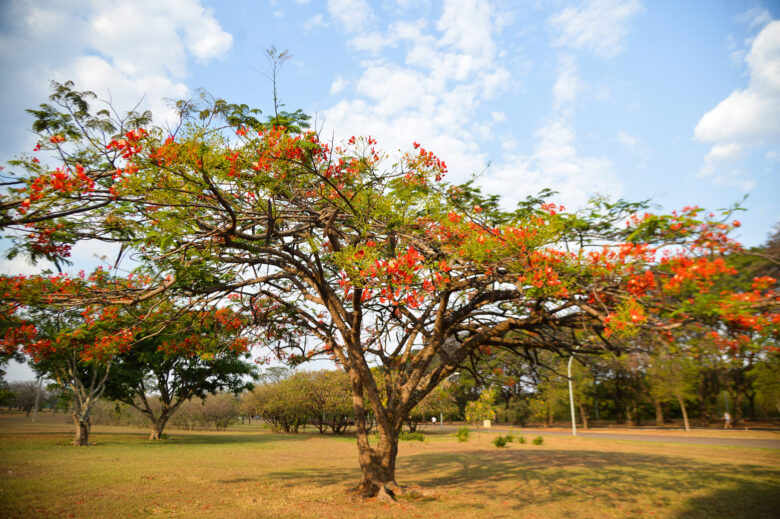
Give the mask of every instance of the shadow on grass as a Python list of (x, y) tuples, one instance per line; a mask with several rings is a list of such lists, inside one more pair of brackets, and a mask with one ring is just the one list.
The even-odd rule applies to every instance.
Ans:
[(727, 489), (717, 490), (706, 495), (689, 499), (681, 510), (673, 518), (678, 519), (698, 519), (729, 518), (774, 519), (780, 516), (780, 485), (760, 483), (761, 484), (743, 482)]
[[(655, 455), (610, 452), (541, 450), (470, 451), (456, 453), (429, 453), (399, 458), (398, 476), (401, 483), (412, 483), (431, 488), (450, 488), (469, 487), (489, 500), (514, 502), (513, 508), (520, 509), (530, 504), (543, 505), (560, 501), (629, 510), (640, 505), (664, 508), (670, 511), (683, 502), (686, 510), (708, 509), (712, 512), (725, 503), (732, 505), (737, 517), (742, 516), (737, 502), (750, 505), (750, 517), (778, 517), (780, 502), (780, 470), (764, 466), (709, 463), (689, 459)], [(689, 512), (678, 517), (730, 517), (714, 513), (693, 515)], [(700, 495), (708, 491), (705, 497), (688, 497), (693, 493)], [(740, 495), (740, 500), (733, 500), (729, 494)]]
[(361, 473), (359, 469), (341, 469), (322, 467), (324, 468), (298, 468), (288, 471), (269, 472), (266, 476), (273, 479), (283, 480), (296, 485), (301, 484), (310, 485), (313, 483), (316, 485), (343, 485), (345, 489), (349, 486), (354, 486), (361, 480)]

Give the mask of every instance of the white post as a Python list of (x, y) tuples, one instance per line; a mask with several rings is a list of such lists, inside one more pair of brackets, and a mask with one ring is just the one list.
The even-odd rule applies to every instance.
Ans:
[(38, 376), (38, 384), (35, 398), (35, 402), (33, 411), (32, 422), (36, 422), (40, 396), (42, 381), (42, 376)]
[(570, 405), (572, 428), (572, 435), (576, 437), (577, 436), (576, 425), (576, 421), (573, 390), (572, 374), (571, 370), (573, 358), (575, 357), (571, 355), (568, 362), (568, 383), (569, 391)]

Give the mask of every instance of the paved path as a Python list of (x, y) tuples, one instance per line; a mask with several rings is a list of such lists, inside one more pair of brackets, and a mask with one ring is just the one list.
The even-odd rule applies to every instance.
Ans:
[[(655, 434), (649, 431), (638, 434), (611, 432), (602, 432), (582, 431), (578, 429), (578, 437), (607, 439), (654, 442), (730, 446), (780, 449), (780, 440), (766, 439), (711, 437), (694, 436), (695, 432), (690, 436)], [(571, 431), (556, 431), (533, 429), (513, 429), (513, 431), (524, 435), (559, 436), (571, 436)], [(485, 434), (502, 434), (506, 432), (502, 427), (491, 430), (480, 429), (474, 432)], [(446, 425), (442, 427), (436, 427), (436, 431), (453, 432), (460, 427)], [(424, 432), (429, 433), (433, 432), (432, 427), (427, 427)]]

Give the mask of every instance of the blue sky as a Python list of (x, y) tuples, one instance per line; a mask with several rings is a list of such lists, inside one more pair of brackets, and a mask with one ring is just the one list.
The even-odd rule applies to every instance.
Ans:
[[(557, 1), (462, 0), (438, 2), (422, 0), (357, 0), (259, 1), (137, 0), (133, 2), (10, 0), (0, 5), (0, 58), (6, 80), (0, 84), (0, 162), (34, 146), (25, 109), (46, 100), (49, 79), (70, 80), (125, 109), (141, 100), (164, 121), (168, 111), (164, 98), (183, 98), (202, 87), (219, 97), (269, 110), (272, 101), (265, 50), (273, 45), (292, 54), (279, 79), (281, 96), (289, 109), (301, 108), (314, 117), (325, 138), (341, 139), (354, 134), (373, 135), (391, 155), (418, 140), (449, 163), (451, 181), (463, 181), (475, 173), (486, 190), (503, 194), (508, 205), (547, 186), (560, 192), (558, 201), (570, 208), (580, 207), (594, 194), (637, 200), (651, 198), (665, 211), (695, 204), (712, 209), (727, 207), (747, 195), (740, 238), (749, 246), (763, 242), (780, 217), (780, 2), (723, 0), (686, 1), (594, 0), (579, 2)], [(3, 273), (31, 270), (20, 259), (0, 264)], [(75, 251), (77, 261), (87, 261), (95, 251), (90, 244)]]

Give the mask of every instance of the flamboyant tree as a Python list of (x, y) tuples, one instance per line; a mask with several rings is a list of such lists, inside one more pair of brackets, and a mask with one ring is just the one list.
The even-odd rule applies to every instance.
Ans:
[[(250, 339), (245, 336), (241, 316), (226, 306), (198, 311), (177, 309), (162, 297), (152, 298), (135, 307), (111, 303), (113, 294), (132, 292), (146, 285), (148, 280), (131, 276), (126, 278), (113, 276), (107, 270), (99, 269), (89, 276), (47, 275), (9, 277), (0, 275), (0, 292), (4, 294), (5, 318), (15, 323), (0, 340), (3, 352), (27, 354), (34, 371), (52, 380), (63, 389), (70, 403), (76, 431), (75, 445), (87, 445), (90, 431), (90, 410), (103, 395), (129, 403), (149, 417), (153, 425), (152, 438), (159, 438), (164, 425), (183, 400), (222, 390), (240, 391), (247, 385), (242, 376), (253, 375), (254, 369), (240, 358), (248, 354)], [(155, 380), (152, 391), (158, 391), (161, 402), (159, 415), (148, 401), (151, 395), (147, 389), (151, 377)]]
[[(41, 146), (59, 155), (61, 166), (51, 171), (30, 155), (16, 161), (17, 181), (0, 203), (0, 225), (22, 232), (13, 250), (62, 261), (73, 243), (84, 238), (118, 243), (142, 265), (153, 265), (145, 287), (101, 296), (116, 303), (135, 304), (161, 293), (207, 305), (231, 296), (265, 333), (264, 339), (285, 360), (295, 363), (328, 354), (349, 375), (362, 479), (358, 489), (362, 494), (386, 496), (399, 491), (395, 471), (398, 435), (406, 416), (420, 401), (470, 357), (504, 348), (532, 358), (539, 350), (593, 352), (619, 347), (620, 339), (638, 329), (671, 330), (703, 314), (714, 319), (776, 305), (775, 284), (753, 299), (706, 292), (716, 277), (730, 275), (730, 269), (715, 255), (740, 248), (728, 238), (729, 215), (708, 216), (695, 207), (669, 215), (641, 214), (646, 204), (598, 201), (586, 212), (570, 213), (542, 197), (525, 201), (515, 211), (501, 211), (497, 197), (485, 196), (471, 186), (446, 185), (447, 164), (416, 142), (397, 160), (389, 160), (370, 136), (338, 144), (322, 142), (316, 133), (261, 124), (247, 107), (218, 101), (206, 106), (179, 103), (183, 123), (173, 132), (142, 125), (144, 117), (131, 114), (121, 122), (91, 108), (89, 95), (58, 84), (50, 103), (33, 112)], [(378, 440), (369, 439), (366, 424), (369, 414), (377, 421)], [(376, 382), (371, 366), (381, 365), (384, 383)]]
[(2, 338), (0, 344), (5, 352), (22, 352), (30, 357), (33, 368), (40, 375), (55, 381), (69, 399), (76, 431), (73, 445), (88, 445), (91, 409), (104, 392), (113, 357), (122, 351), (126, 351), (133, 339), (136, 321), (123, 306), (94, 304), (79, 308), (57, 305), (48, 295), (57, 293), (59, 300), (87, 289), (101, 290), (106, 284), (105, 272), (98, 271), (87, 279), (81, 277), (73, 279), (65, 276), (0, 277), (0, 290), (4, 297), (4, 306), (9, 313), (5, 318), (16, 323)]

